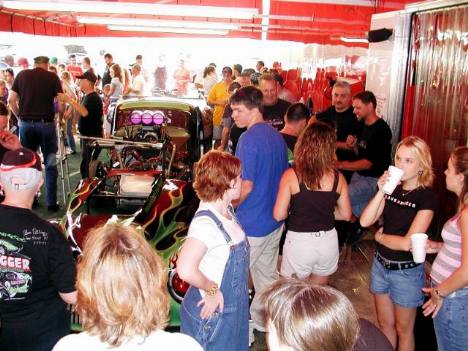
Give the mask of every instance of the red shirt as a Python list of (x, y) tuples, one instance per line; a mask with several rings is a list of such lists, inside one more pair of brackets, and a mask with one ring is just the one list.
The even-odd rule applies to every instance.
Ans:
[(83, 74), (82, 68), (80, 66), (76, 65), (67, 65), (66, 70), (72, 74), (74, 81), (76, 78), (76, 77)]

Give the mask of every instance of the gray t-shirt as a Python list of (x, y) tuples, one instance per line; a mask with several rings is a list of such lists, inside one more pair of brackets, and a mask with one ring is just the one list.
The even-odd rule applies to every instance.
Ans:
[(122, 95), (123, 91), (123, 85), (117, 77), (112, 78), (110, 85), (114, 86), (114, 90), (112, 95), (110, 95), (110, 98), (118, 98)]

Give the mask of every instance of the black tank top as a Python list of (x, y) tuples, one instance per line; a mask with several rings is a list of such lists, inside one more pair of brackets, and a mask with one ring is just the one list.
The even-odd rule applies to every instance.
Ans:
[(288, 219), (288, 229), (297, 232), (308, 232), (327, 231), (334, 228), (334, 210), (340, 194), (336, 192), (339, 178), (339, 173), (335, 170), (333, 187), (331, 191), (309, 190), (302, 181), (299, 184), (300, 191), (291, 197), (291, 204), (290, 213)]

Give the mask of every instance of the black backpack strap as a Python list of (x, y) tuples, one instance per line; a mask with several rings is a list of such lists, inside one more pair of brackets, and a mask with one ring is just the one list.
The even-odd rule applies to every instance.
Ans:
[(200, 210), (194, 215), (193, 219), (201, 217), (208, 217), (213, 221), (214, 221), (216, 225), (223, 235), (227, 243), (230, 244), (233, 242), (230, 236), (225, 229), (222, 223), (219, 219), (212, 211), (208, 210)]

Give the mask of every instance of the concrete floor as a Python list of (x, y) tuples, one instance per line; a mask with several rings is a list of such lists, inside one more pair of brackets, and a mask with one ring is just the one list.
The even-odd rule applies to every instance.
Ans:
[(330, 278), (330, 285), (344, 293), (350, 300), (353, 304), (360, 317), (367, 319), (377, 325), (377, 320), (374, 305), (373, 297), (369, 290), (370, 270), (375, 246), (374, 241), (370, 239), (372, 236), (368, 234), (358, 245), (360, 250), (353, 250), (350, 262), (340, 262), (337, 272)]

